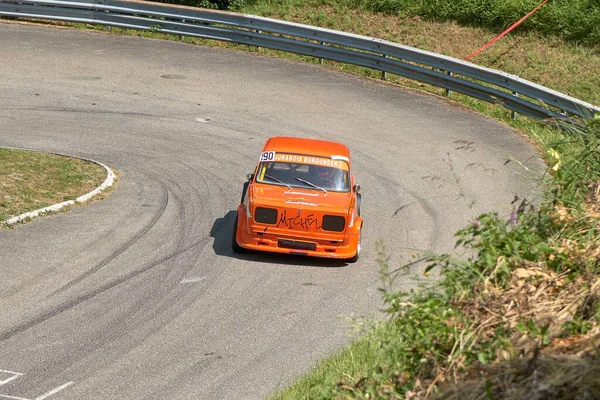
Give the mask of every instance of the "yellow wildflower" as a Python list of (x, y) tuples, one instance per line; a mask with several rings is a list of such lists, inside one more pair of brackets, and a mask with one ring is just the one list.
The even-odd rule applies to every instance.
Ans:
[(559, 170), (561, 163), (560, 155), (555, 149), (551, 149), (547, 151), (549, 152), (548, 153), (555, 161), (554, 165), (552, 166), (552, 170), (556, 171), (555, 172)]

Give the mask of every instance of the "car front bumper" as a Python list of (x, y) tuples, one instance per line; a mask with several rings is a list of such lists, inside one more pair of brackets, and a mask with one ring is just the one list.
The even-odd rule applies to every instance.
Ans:
[(264, 231), (249, 226), (249, 219), (243, 206), (241, 204), (238, 208), (238, 223), (236, 229), (236, 240), (239, 246), (247, 249), (270, 252), (328, 258), (347, 259), (354, 257), (357, 251), (360, 238), (360, 232), (363, 220), (359, 216), (351, 227), (347, 227), (341, 240), (331, 240), (305, 232), (286, 230), (268, 229)]

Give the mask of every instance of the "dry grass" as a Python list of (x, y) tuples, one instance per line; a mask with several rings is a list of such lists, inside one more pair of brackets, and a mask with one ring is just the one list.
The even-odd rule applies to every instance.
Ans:
[(591, 351), (582, 356), (566, 355), (543, 355), (538, 352), (531, 356), (486, 366), (478, 365), (470, 369), (463, 382), (458, 386), (444, 388), (435, 398), (449, 400), (502, 399), (596, 399), (600, 398), (600, 361), (597, 352)]
[[(405, 395), (407, 399), (434, 398), (439, 399), (600, 399), (600, 365), (597, 354), (600, 343), (600, 327), (590, 314), (600, 304), (600, 279), (594, 274), (580, 275), (571, 280), (568, 272), (559, 274), (535, 265), (524, 266), (513, 271), (511, 283), (504, 288), (492, 286), (488, 280), (475, 285), (474, 294), (467, 299), (459, 298), (452, 306), (463, 311), (467, 320), (474, 321), (470, 327), (463, 326), (457, 321), (446, 321), (469, 333), (460, 337), (446, 365), (435, 365), (436, 373), (427, 379), (415, 380), (414, 388)], [(488, 365), (477, 362), (465, 369), (466, 361), (462, 352), (483, 343), (493, 342), (498, 333), (498, 329), (514, 333), (508, 337), (504, 347), (497, 349), (494, 363)], [(586, 332), (574, 334), (566, 328), (565, 322), (584, 320), (588, 323)]]
[[(458, 347), (472, 347), (480, 343), (492, 343), (500, 330), (510, 333), (503, 347), (496, 350), (494, 363), (487, 365), (477, 362), (464, 370), (465, 357), (457, 351), (457, 357), (433, 379), (417, 383), (410, 395), (414, 398), (429, 398), (435, 383), (439, 385), (433, 399), (600, 399), (600, 368), (598, 348), (600, 344), (600, 327), (597, 313), (600, 307), (600, 278), (596, 273), (572, 274), (568, 270), (560, 273), (550, 270), (542, 259), (539, 263), (525, 262), (512, 271), (511, 282), (503, 287), (493, 285), (488, 279), (475, 285), (474, 294), (456, 300), (452, 307), (461, 309), (467, 319), (475, 322), (467, 329), (470, 333)], [(600, 262), (600, 240), (590, 240), (583, 245), (574, 241), (562, 241), (556, 245), (566, 258), (597, 267)], [(597, 222), (599, 203), (589, 201), (585, 206), (585, 215), (593, 224)], [(573, 215), (564, 209), (557, 209), (557, 217), (567, 224)], [(498, 269), (507, 261), (499, 258)], [(590, 199), (598, 194), (591, 192)]]
[(514, 331), (519, 325), (531, 320), (536, 327), (548, 326), (547, 336), (539, 335), (535, 336), (528, 330), (516, 331), (511, 338), (512, 348), (508, 347), (498, 354), (499, 358), (509, 359), (519, 354), (530, 353), (537, 347), (545, 345), (544, 340), (552, 341), (568, 334), (563, 327), (564, 322), (572, 321), (577, 317), (582, 317), (586, 320), (591, 319), (589, 313), (600, 301), (600, 279), (593, 274), (578, 276), (574, 279), (569, 279), (569, 271), (558, 274), (536, 265), (525, 265), (512, 271), (512, 282), (504, 289), (493, 287), (487, 281), (475, 288), (475, 296), (466, 304), (461, 305), (470, 319), (481, 322), (476, 330), (479, 342), (492, 340), (498, 327), (505, 326), (507, 331)]

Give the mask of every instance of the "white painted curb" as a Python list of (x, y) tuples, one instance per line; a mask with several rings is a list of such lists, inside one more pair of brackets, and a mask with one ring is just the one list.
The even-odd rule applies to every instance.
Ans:
[[(10, 225), (20, 222), (26, 219), (30, 219), (49, 212), (57, 211), (66, 206), (73, 205), (76, 203), (82, 203), (87, 201), (94, 196), (99, 194), (104, 190), (114, 184), (115, 176), (112, 170), (107, 166), (97, 161), (81, 157), (49, 152), (45, 153), (66, 157), (75, 158), (94, 163), (103, 167), (107, 172), (107, 176), (104, 182), (94, 190), (75, 199), (55, 204), (47, 207), (22, 214), (11, 218), (3, 222), (3, 224)], [(13, 150), (40, 151), (27, 149), (21, 149), (2, 147)]]

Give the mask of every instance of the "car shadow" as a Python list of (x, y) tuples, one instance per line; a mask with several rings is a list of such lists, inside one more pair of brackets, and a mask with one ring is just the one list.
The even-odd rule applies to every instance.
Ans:
[(236, 210), (231, 210), (224, 216), (215, 220), (210, 232), (210, 236), (214, 238), (213, 247), (215, 254), (221, 256), (239, 259), (254, 262), (259, 262), (276, 264), (293, 265), (320, 267), (343, 267), (349, 264), (342, 260), (322, 258), (264, 252), (254, 251), (249, 250), (244, 253), (234, 253), (231, 247), (234, 223), (237, 212)]

